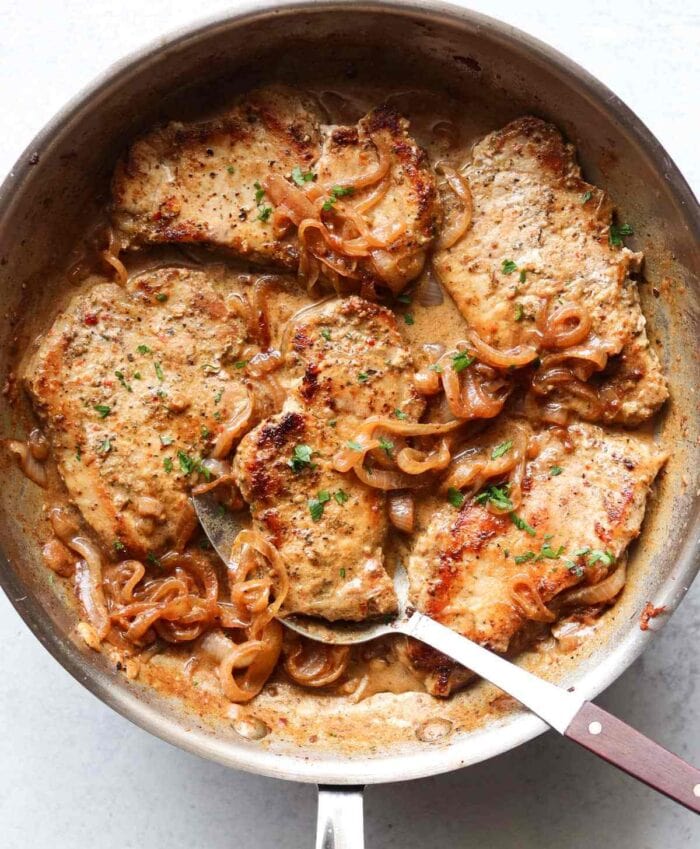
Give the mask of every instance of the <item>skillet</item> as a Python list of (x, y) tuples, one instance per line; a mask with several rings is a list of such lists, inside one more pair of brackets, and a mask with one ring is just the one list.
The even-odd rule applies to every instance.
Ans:
[[(283, 78), (299, 73), (294, 56), (322, 56), (330, 75), (352, 66), (381, 65), (381, 71), (419, 73), (463, 96), (516, 104), (514, 114), (532, 112), (556, 122), (576, 144), (588, 179), (608, 189), (638, 234), (632, 246), (645, 251), (647, 284), (641, 294), (671, 386), (672, 399), (659, 426), (673, 454), (648, 513), (642, 538), (632, 554), (632, 576), (624, 594), (596, 634), (576, 656), (539, 672), (591, 699), (629, 667), (668, 616), (660, 617), (646, 633), (639, 629), (639, 615), (647, 600), (672, 612), (698, 569), (700, 514), (698, 507), (698, 411), (683, 404), (697, 386), (700, 366), (688, 353), (697, 349), (700, 299), (698, 244), (700, 224), (697, 202), (667, 154), (644, 126), (609, 90), (557, 53), (525, 35), (482, 16), (439, 3), (291, 3), (275, 5), (256, 3), (172, 36), (122, 62), (69, 104), (34, 140), (0, 190), (0, 339), (4, 380), (27, 336), (17, 319), (38, 314), (59, 260), (80, 232), (106, 183), (111, 165), (131, 137), (163, 116), (169, 99), (187, 89), (207, 93), (223, 80), (248, 88), (264, 73)], [(39, 556), (39, 496), (10, 462), (4, 460), (5, 484), (0, 495), (0, 582), (27, 624), (67, 670), (104, 701), (146, 729), (179, 746), (234, 767), (281, 778), (321, 783), (320, 822), (341, 840), (344, 827), (353, 847), (361, 845), (361, 784), (434, 775), (497, 755), (542, 732), (544, 723), (525, 712), (484, 710), (493, 694), (479, 687), (449, 708), (473, 716), (439, 739), (366, 740), (354, 750), (340, 742), (319, 747), (293, 732), (271, 734), (262, 742), (245, 738), (229, 723), (211, 723), (171, 697), (127, 680), (73, 637), (75, 616), (48, 581)], [(20, 436), (28, 422), (2, 398), (4, 432)]]

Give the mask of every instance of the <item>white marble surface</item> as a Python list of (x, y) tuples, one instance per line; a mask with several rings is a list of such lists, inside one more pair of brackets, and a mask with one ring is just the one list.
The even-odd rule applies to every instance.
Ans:
[[(226, 849), (237, 846), (293, 848), (310, 846), (315, 814), (314, 789), (236, 773), (171, 748), (111, 712), (68, 676), (40, 646), (2, 595), (0, 599), (0, 846), (4, 849), (50, 849), (152, 847)], [(508, 849), (536, 847), (643, 849), (685, 849), (700, 845), (700, 828), (697, 818), (550, 734), (488, 763), (434, 779), (368, 789), (366, 800), (367, 834), (369, 849), (422, 849), (427, 846)], [(635, 110), (663, 142), (698, 193), (700, 186), (698, 95), (700, 88), (700, 10), (698, 3), (592, 0), (570, 3), (481, 0), (468, 5), (505, 20), (558, 47), (611, 86)], [(66, 99), (121, 55), (204, 12), (208, 14), (236, 4), (214, 0), (196, 7), (184, 0), (0, 0), (0, 174), (6, 172), (32, 136)], [(700, 707), (697, 692), (700, 633), (700, 585), (696, 584), (667, 628), (642, 659), (599, 699), (601, 704), (683, 756), (700, 763)]]

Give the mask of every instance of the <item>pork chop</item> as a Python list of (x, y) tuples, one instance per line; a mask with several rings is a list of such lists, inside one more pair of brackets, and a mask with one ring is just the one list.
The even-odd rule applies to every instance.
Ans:
[[(364, 231), (346, 234), (348, 239), (369, 238), (369, 246), (352, 259), (354, 280), (384, 283), (396, 291), (419, 273), (441, 218), (435, 181), (424, 152), (409, 135), (407, 122), (387, 107), (374, 110), (354, 127), (322, 126), (323, 115), (315, 101), (301, 92), (277, 85), (247, 94), (221, 119), (193, 124), (171, 123), (138, 139), (118, 166), (112, 182), (113, 220), (124, 246), (164, 243), (203, 243), (228, 250), (236, 256), (262, 264), (297, 270), (302, 255), (294, 224), (286, 218), (282, 226), (274, 214), (280, 191), (294, 192), (305, 208), (334, 228), (345, 206)], [(378, 180), (364, 181), (369, 173), (382, 171), (382, 190), (377, 192)], [(321, 262), (321, 273), (329, 267)]]
[(452, 248), (440, 251), (435, 258), (436, 271), (469, 325), (487, 342), (501, 349), (533, 343), (533, 322), (542, 304), (574, 303), (583, 306), (593, 322), (589, 339), (596, 339), (610, 357), (621, 353), (628, 345), (635, 345), (638, 379), (624, 386), (624, 395), (614, 409), (599, 417), (624, 423), (635, 423), (659, 408), (668, 395), (656, 355), (649, 346), (636, 288), (628, 274), (639, 269), (642, 257), (623, 247), (619, 229), (614, 223), (612, 206), (606, 194), (582, 179), (573, 146), (564, 142), (557, 128), (533, 117), (524, 117), (485, 137), (474, 147), (472, 159), (463, 172), (469, 182), (474, 206), (471, 230)]
[(397, 409), (401, 417), (417, 421), (424, 410), (424, 402), (412, 383), (412, 357), (398, 329), (395, 315), (386, 308), (354, 296), (344, 299), (334, 299), (311, 311), (303, 311), (290, 329), (286, 361), (293, 388), (300, 404), (326, 420), (336, 421), (339, 435), (349, 437), (358, 424), (373, 415), (395, 417)]
[[(507, 652), (518, 632), (531, 620), (546, 621), (549, 616), (546, 606), (565, 590), (581, 582), (597, 582), (611, 570), (639, 532), (650, 487), (667, 456), (648, 441), (632, 435), (613, 434), (591, 424), (570, 425), (565, 442), (552, 430), (538, 435), (539, 453), (526, 463), (522, 503), (515, 512), (496, 515), (487, 509), (490, 496), (499, 499), (499, 492), (486, 488), (475, 498), (467, 498), (458, 510), (445, 499), (441, 506), (432, 506), (417, 536), (408, 564), (412, 600), (420, 610), (496, 652)], [(434, 694), (447, 695), (455, 682), (453, 666), (434, 653), (427, 686)], [(493, 432), (493, 445), (507, 443), (511, 423), (504, 422)], [(426, 652), (413, 645), (412, 652), (418, 666), (426, 667)]]
[(387, 529), (383, 494), (362, 484), (352, 475), (342, 475), (333, 469), (332, 458), (339, 445), (336, 429), (307, 412), (288, 409), (262, 423), (244, 437), (235, 453), (234, 470), (242, 495), (249, 504), (255, 525), (277, 548), (287, 565), (290, 584), (283, 610), (289, 613), (301, 613), (330, 619), (360, 620), (369, 616), (393, 612), (396, 607), (392, 581), (384, 569), (383, 543)]
[(196, 480), (202, 456), (208, 454), (229, 419), (246, 397), (244, 369), (236, 368), (246, 331), (245, 323), (202, 271), (164, 269), (134, 278), (127, 291), (112, 283), (99, 282), (75, 297), (51, 327), (24, 369), (25, 383), (50, 436), (57, 464), (70, 496), (105, 545), (141, 558), (183, 542), (194, 527), (194, 516), (187, 497), (189, 486)]

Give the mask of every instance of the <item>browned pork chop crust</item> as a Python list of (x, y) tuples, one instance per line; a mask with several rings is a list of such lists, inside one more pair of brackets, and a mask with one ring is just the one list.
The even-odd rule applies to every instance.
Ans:
[[(355, 278), (384, 282), (396, 291), (419, 273), (440, 221), (440, 211), (434, 178), (425, 154), (408, 134), (408, 123), (388, 107), (374, 110), (354, 127), (322, 126), (322, 115), (316, 103), (306, 94), (278, 85), (247, 94), (221, 119), (195, 124), (172, 123), (137, 140), (116, 169), (112, 184), (113, 220), (125, 245), (201, 242), (231, 251), (237, 256), (266, 265), (297, 269), (301, 255), (294, 227), (280, 231), (275, 225), (274, 206), (265, 190), (266, 181), (275, 175), (288, 179), (291, 187), (297, 187), (291, 175), (315, 175), (308, 188), (323, 187), (327, 193), (329, 219), (344, 206), (363, 208), (364, 226), (374, 234), (373, 243), (388, 242), (387, 248), (376, 247), (356, 259)], [(376, 182), (336, 197), (333, 190), (376, 170), (380, 161), (389, 164), (384, 179), (385, 190), (375, 198)]]
[[(529, 621), (536, 618), (537, 594), (547, 606), (563, 591), (581, 582), (598, 581), (607, 575), (606, 563), (619, 560), (640, 529), (650, 486), (665, 460), (665, 454), (640, 437), (610, 433), (594, 425), (579, 424), (568, 427), (568, 446), (552, 431), (540, 434), (539, 454), (527, 463), (521, 504), (515, 512), (516, 520), (509, 514), (493, 515), (484, 505), (467, 498), (459, 510), (445, 502), (431, 512), (419, 533), (408, 564), (412, 600), (423, 611), (461, 633), (497, 652), (507, 652), (517, 632)], [(438, 657), (413, 646), (413, 654), (418, 666), (433, 666), (427, 685), (434, 694), (447, 695), (455, 682), (453, 665)], [(505, 421), (493, 433), (493, 446), (508, 439), (510, 425)], [(540, 608), (540, 618), (546, 622), (547, 611)]]
[(124, 545), (134, 556), (142, 557), (168, 549), (195, 527), (187, 494), (202, 456), (209, 453), (224, 425), (245, 398), (242, 370), (234, 368), (245, 331), (244, 322), (212, 285), (206, 272), (165, 269), (133, 278), (127, 291), (111, 283), (99, 283), (73, 299), (48, 332), (25, 369), (26, 385), (50, 435), (55, 458), (70, 496), (107, 547)]
[(250, 506), (255, 526), (277, 547), (287, 566), (290, 584), (283, 610), (289, 613), (302, 613), (331, 619), (361, 620), (369, 616), (393, 612), (396, 606), (392, 582), (384, 569), (383, 544), (387, 529), (383, 494), (364, 486), (352, 475), (342, 475), (334, 470), (331, 462), (339, 443), (334, 428), (310, 414), (289, 409), (265, 421), (244, 437), (236, 453), (234, 469), (241, 492)]
[(301, 405), (314, 411), (316, 415), (335, 422), (339, 435), (349, 435), (367, 418), (374, 415), (395, 417), (397, 411), (410, 420), (418, 420), (424, 409), (424, 401), (416, 392), (412, 379), (412, 357), (398, 329), (395, 315), (386, 308), (354, 296), (344, 299), (332, 299), (318, 308), (301, 313), (290, 329), (286, 360), (294, 391)]
[(597, 414), (581, 405), (580, 414), (631, 425), (652, 414), (668, 396), (657, 357), (649, 345), (635, 284), (628, 273), (638, 269), (642, 256), (610, 243), (613, 209), (607, 194), (582, 180), (573, 145), (565, 144), (557, 128), (533, 117), (524, 117), (485, 137), (474, 147), (472, 160), (463, 171), (470, 184), (474, 210), (471, 229), (454, 247), (439, 252), (434, 263), (441, 279), (468, 323), (487, 342), (502, 349), (532, 342), (533, 321), (541, 304), (575, 303), (583, 306), (592, 319), (592, 338), (599, 338), (610, 356), (634, 348), (635, 370), (630, 380), (615, 387), (624, 391), (619, 399)]

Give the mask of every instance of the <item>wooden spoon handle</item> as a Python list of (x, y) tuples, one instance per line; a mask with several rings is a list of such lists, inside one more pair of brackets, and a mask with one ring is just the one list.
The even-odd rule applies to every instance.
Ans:
[(700, 813), (700, 771), (632, 728), (622, 721), (591, 702), (585, 702), (565, 731), (565, 735), (605, 760), (697, 813)]

